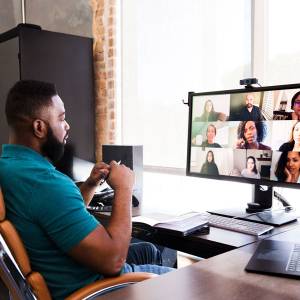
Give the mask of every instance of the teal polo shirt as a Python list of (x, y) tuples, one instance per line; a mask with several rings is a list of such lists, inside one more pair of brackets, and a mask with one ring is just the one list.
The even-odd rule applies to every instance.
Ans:
[(80, 191), (70, 178), (56, 170), (52, 164), (42, 156), (30, 148), (12, 144), (2, 146), (2, 154), (0, 160), (0, 185), (4, 194), (7, 213), (7, 217), (16, 227), (23, 241), (28, 252), (33, 270), (40, 272), (44, 277), (54, 299), (63, 299), (74, 291), (102, 277), (73, 260), (67, 253), (98, 226), (99, 222), (87, 212)]

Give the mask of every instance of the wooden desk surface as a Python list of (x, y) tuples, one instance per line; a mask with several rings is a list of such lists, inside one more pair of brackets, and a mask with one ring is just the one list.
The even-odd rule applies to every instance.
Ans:
[[(290, 300), (300, 299), (300, 285), (299, 280), (260, 274), (247, 273), (244, 269), (256, 247), (259, 243), (255, 243), (236, 250), (231, 251), (172, 272), (110, 293), (98, 298), (103, 300), (107, 299), (114, 300), (128, 299), (129, 300), (150, 300), (165, 299), (180, 300), (184, 299), (195, 300), (227, 299), (246, 300)], [(300, 240), (300, 230), (293, 230), (273, 237), (271, 239), (286, 240)]]

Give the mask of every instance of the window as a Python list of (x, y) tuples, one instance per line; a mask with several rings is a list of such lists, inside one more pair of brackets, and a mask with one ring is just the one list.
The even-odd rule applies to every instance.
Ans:
[(144, 164), (148, 165), (178, 168), (185, 168), (186, 158), (188, 108), (182, 104), (182, 99), (187, 100), (187, 95), (190, 90), (195, 92), (235, 88), (239, 86), (239, 79), (251, 76), (251, 0), (185, 0), (139, 0), (122, 3), (121, 11), (122, 67), (121, 91), (122, 103), (122, 144), (142, 144), (144, 148)]
[[(208, 193), (211, 198), (219, 197), (223, 201), (224, 195), (229, 195), (226, 199), (226, 206), (231, 206), (235, 200), (238, 207), (242, 201), (251, 202), (251, 185), (224, 181), (209, 180), (175, 175), (178, 170), (173, 168), (181, 168), (183, 175), (186, 161), (188, 107), (182, 104), (181, 99), (187, 100), (187, 92), (192, 91), (196, 92), (238, 88), (240, 78), (256, 77), (262, 85), (282, 84), (299, 82), (297, 68), (300, 63), (300, 43), (297, 39), (297, 15), (300, 4), (299, 0), (160, 0), (136, 0), (120, 1), (120, 12), (121, 17), (120, 26), (121, 87), (122, 113), (122, 138), (120, 142), (124, 144), (144, 144), (144, 164), (153, 166), (152, 171), (162, 166), (169, 174), (161, 174), (149, 172), (144, 173), (145, 188), (144, 193), (151, 201), (144, 201), (148, 209), (159, 206), (161, 211), (170, 212), (170, 207), (174, 208), (174, 213), (182, 213), (183, 211), (207, 209), (207, 205), (218, 205), (214, 209), (220, 207), (218, 202), (204, 203), (199, 191), (201, 185), (201, 195)], [(297, 190), (280, 188), (278, 191), (290, 199), (296, 199)], [(162, 203), (161, 199), (170, 199), (177, 204), (171, 206), (169, 201)], [(284, 101), (279, 103), (277, 107), (287, 105)], [(264, 111), (269, 112), (270, 108), (267, 104)]]
[(257, 24), (254, 28), (254, 39), (256, 54), (253, 59), (254, 69), (258, 71), (253, 74), (260, 79), (261, 84), (266, 85), (273, 85), (295, 83), (299, 83), (299, 75), (297, 71), (300, 66), (300, 42), (297, 38), (298, 32), (298, 14), (300, 7), (300, 2), (297, 0), (288, 0), (284, 1), (278, 0), (255, 0), (256, 7), (254, 14)]

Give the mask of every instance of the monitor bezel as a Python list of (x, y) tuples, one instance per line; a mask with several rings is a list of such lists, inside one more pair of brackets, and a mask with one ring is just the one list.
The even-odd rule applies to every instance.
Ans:
[(224, 90), (203, 92), (198, 93), (192, 92), (188, 92), (189, 119), (188, 117), (188, 132), (187, 153), (186, 176), (197, 177), (206, 179), (223, 180), (242, 183), (246, 183), (250, 184), (271, 186), (289, 188), (296, 188), (300, 189), (300, 183), (293, 183), (279, 182), (271, 180), (263, 179), (254, 179), (250, 178), (240, 177), (225, 175), (220, 175), (216, 176), (212, 175), (196, 173), (197, 172), (191, 172), (190, 167), (191, 152), (192, 144), (191, 146), (192, 132), (192, 128), (193, 98), (199, 96), (206, 96), (228, 94), (246, 93), (253, 92), (260, 92), (278, 90), (290, 89), (294, 89), (298, 88), (300, 91), (300, 83), (296, 84), (292, 84), (278, 85), (259, 87), (248, 87), (237, 89)]

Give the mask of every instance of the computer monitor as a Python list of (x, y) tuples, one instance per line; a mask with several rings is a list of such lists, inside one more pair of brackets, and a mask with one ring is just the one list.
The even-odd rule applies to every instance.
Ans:
[[(227, 210), (214, 213), (250, 219), (269, 224), (280, 225), (296, 219), (291, 213), (271, 213), (273, 192), (272, 187), (276, 186), (300, 188), (300, 84), (290, 84), (277, 86), (259, 87), (199, 93), (190, 92), (188, 97), (189, 111), (189, 122), (186, 175), (205, 178), (249, 183), (253, 185), (253, 202), (248, 205), (246, 212), (244, 207), (238, 212)], [(251, 213), (261, 211), (258, 215)]]

